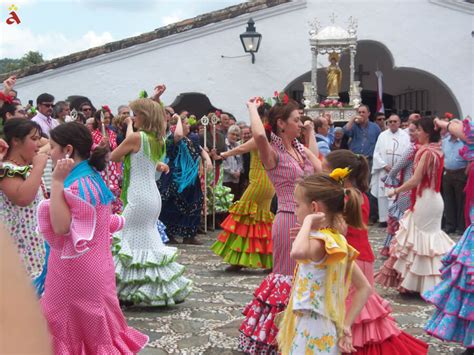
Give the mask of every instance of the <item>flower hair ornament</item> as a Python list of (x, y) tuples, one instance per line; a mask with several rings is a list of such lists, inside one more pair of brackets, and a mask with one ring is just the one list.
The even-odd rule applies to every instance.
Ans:
[(289, 100), (289, 99), (288, 95), (284, 92), (280, 92), (276, 91), (274, 93), (273, 101), (274, 100), (276, 104), (284, 105), (288, 104)]
[(109, 106), (107, 105), (103, 105), (101, 108), (102, 111), (107, 112), (110, 114), (112, 114), (112, 112)]
[(4, 93), (0, 91), (0, 101), (2, 101), (8, 104), (12, 104), (13, 102), (13, 98), (14, 100), (13, 96), (5, 95)]
[(337, 168), (332, 171), (329, 175), (332, 179), (342, 184), (343, 184), (345, 180), (349, 175), (351, 171), (352, 170), (347, 167), (345, 168)]

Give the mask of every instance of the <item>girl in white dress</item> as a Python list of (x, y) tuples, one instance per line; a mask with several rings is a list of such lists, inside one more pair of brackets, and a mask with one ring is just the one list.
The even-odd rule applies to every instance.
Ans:
[[(167, 165), (161, 162), (165, 151), (164, 135), (165, 131), (164, 109), (156, 102), (150, 99), (138, 99), (129, 104), (135, 115), (134, 123), (129, 117), (125, 121), (127, 128), (126, 139), (111, 154), (111, 161), (120, 161), (124, 158), (124, 173), (122, 193), (122, 198), (125, 208), (123, 214), (125, 218), (125, 225), (122, 231), (116, 236), (118, 240), (114, 249), (114, 256), (117, 280), (117, 288), (120, 300), (135, 304), (158, 305), (168, 305), (182, 302), (191, 291), (191, 281), (183, 276), (184, 266), (175, 262), (177, 255), (177, 249), (164, 245), (156, 227), (161, 210), (161, 197), (155, 182), (155, 170), (166, 173), (170, 170)], [(133, 124), (138, 131), (133, 133)]]

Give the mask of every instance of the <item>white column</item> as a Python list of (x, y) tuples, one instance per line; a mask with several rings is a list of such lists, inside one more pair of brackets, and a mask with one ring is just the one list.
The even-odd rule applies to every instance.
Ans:
[(312, 67), (311, 76), (312, 88), (311, 101), (310, 105), (312, 106), (316, 104), (318, 102), (317, 73), (317, 55), (318, 53), (316, 48), (312, 46)]
[(350, 82), (349, 91), (351, 91), (354, 82), (355, 64), (355, 57), (356, 51), (355, 47), (350, 47)]

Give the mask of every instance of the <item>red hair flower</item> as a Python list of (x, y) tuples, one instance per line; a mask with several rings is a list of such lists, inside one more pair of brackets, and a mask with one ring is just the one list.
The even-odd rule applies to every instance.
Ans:
[(265, 123), (264, 126), (265, 131), (269, 133), (273, 132), (272, 131), (272, 128), (270, 124), (269, 123)]
[(444, 117), (450, 120), (454, 117), (453, 114), (449, 112), (445, 112)]
[(0, 90), (0, 101), (3, 101), (8, 104), (12, 104), (13, 102), (13, 98), (14, 100), (13, 96), (5, 95), (3, 91), (2, 93)]
[(215, 113), (215, 114), (219, 119), (221, 115), (221, 111), (220, 110), (216, 110)]
[(282, 103), (286, 105), (287, 103), (288, 105), (289, 99), (289, 98), (287, 94), (285, 92), (284, 95), (282, 99)]
[(107, 105), (103, 105), (102, 108), (102, 110), (107, 112), (111, 114), (112, 113), (110, 107)]

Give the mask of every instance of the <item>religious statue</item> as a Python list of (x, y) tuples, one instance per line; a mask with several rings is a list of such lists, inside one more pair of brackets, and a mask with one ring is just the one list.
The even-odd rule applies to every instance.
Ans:
[(339, 92), (341, 88), (342, 76), (342, 71), (338, 64), (339, 58), (339, 54), (334, 52), (329, 55), (330, 64), (327, 69), (327, 94), (329, 99), (339, 99)]

